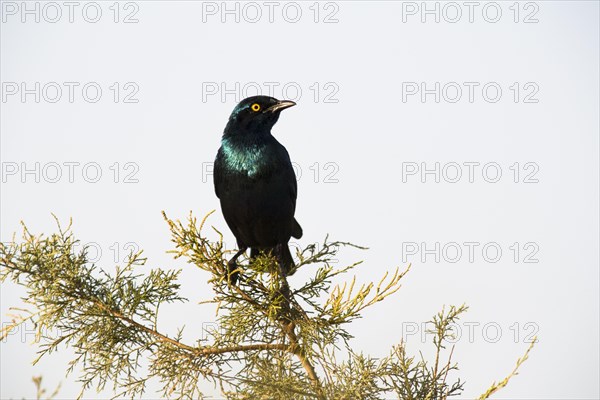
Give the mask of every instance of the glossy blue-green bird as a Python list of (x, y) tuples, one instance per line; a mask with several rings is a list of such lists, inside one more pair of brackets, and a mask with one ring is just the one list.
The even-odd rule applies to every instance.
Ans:
[(277, 258), (282, 275), (286, 277), (294, 265), (288, 244), (291, 237), (299, 239), (302, 235), (302, 228), (294, 217), (297, 197), (297, 181), (287, 149), (272, 136), (271, 130), (283, 110), (296, 105), (291, 101), (282, 101), (266, 96), (254, 96), (242, 100), (234, 109), (225, 128), (215, 161), (213, 173), (215, 190), (225, 219), (236, 239), (239, 250), (228, 263), (229, 279), (234, 285), (238, 276), (236, 259), (248, 249), (251, 248), (251, 259), (255, 258), (260, 252), (271, 253)]

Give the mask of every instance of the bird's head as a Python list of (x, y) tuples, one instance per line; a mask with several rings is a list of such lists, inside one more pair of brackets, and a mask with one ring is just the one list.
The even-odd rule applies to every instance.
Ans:
[(296, 102), (285, 100), (280, 100), (267, 96), (253, 96), (242, 100), (234, 109), (230, 116), (229, 121), (225, 130), (225, 134), (234, 134), (247, 132), (262, 133), (269, 133), (271, 129), (277, 121), (282, 110), (294, 106)]

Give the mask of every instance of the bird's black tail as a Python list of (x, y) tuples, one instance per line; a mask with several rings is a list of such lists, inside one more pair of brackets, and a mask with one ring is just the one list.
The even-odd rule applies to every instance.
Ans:
[(295, 267), (292, 256), (287, 243), (283, 243), (275, 246), (275, 254), (279, 262), (281, 270), (283, 276), (289, 276), (292, 271)]
[(302, 237), (303, 233), (303, 230), (295, 218), (294, 221), (292, 229), (292, 236), (297, 239), (299, 239)]

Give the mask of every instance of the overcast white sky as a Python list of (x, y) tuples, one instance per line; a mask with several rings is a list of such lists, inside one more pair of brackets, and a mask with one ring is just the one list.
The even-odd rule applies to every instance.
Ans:
[[(599, 2), (569, 1), (443, 3), (395, 2), (340, 1), (325, 3), (231, 3), (193, 1), (77, 2), (71, 6), (60, 3), (1, 1), (1, 239), (8, 242), (23, 219), (33, 232), (54, 232), (53, 212), (64, 222), (72, 216), (77, 237), (99, 249), (98, 263), (112, 269), (115, 257), (123, 258), (130, 243), (145, 249), (150, 266), (183, 267), (183, 293), (191, 302), (165, 308), (159, 326), (170, 335), (185, 324), (187, 338), (197, 338), (204, 324), (214, 321), (214, 310), (196, 303), (212, 295), (203, 273), (169, 258), (170, 238), (159, 211), (183, 219), (191, 209), (198, 217), (218, 207), (209, 173), (227, 117), (238, 100), (257, 91), (297, 101), (297, 107), (284, 111), (273, 133), (287, 147), (299, 175), (297, 218), (305, 230), (300, 245), (321, 241), (326, 236), (371, 247), (367, 252), (342, 252), (340, 264), (366, 260), (356, 272), (360, 281), (372, 280), (396, 266), (414, 265), (398, 295), (370, 310), (351, 329), (356, 350), (382, 356), (404, 336), (412, 353), (424, 349), (421, 324), (446, 305), (467, 303), (471, 308), (463, 318), (454, 356), (466, 385), (463, 398), (473, 398), (510, 371), (534, 333), (540, 340), (521, 372), (496, 399), (599, 399), (599, 260), (598, 255), (599, 153)], [(79, 391), (79, 386), (62, 375), (71, 354), (65, 350), (32, 367), (35, 356), (31, 333), (23, 329), (1, 344), (0, 398), (34, 397), (31, 376), (42, 374), (48, 387), (62, 381), (61, 398), (73, 398)], [(1, 286), (1, 321), (7, 323), (9, 306), (18, 305), (22, 289), (6, 283)], [(233, 248), (233, 239), (219, 211), (211, 219)], [(291, 281), (298, 285), (309, 273), (300, 271)], [(104, 398), (110, 394), (88, 392), (86, 398)], [(206, 394), (219, 395), (207, 384)]]

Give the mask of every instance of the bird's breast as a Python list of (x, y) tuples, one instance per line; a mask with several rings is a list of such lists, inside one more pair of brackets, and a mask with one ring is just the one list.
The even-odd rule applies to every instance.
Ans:
[(232, 146), (224, 145), (223, 150), (224, 161), (228, 170), (240, 173), (252, 177), (256, 176), (267, 167), (267, 157), (265, 147), (257, 145), (253, 146), (249, 146), (242, 148)]

